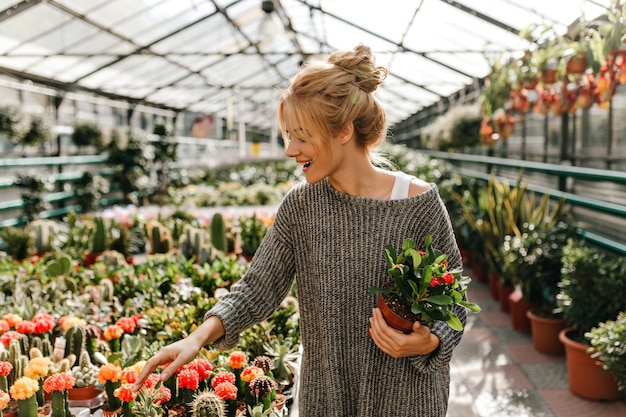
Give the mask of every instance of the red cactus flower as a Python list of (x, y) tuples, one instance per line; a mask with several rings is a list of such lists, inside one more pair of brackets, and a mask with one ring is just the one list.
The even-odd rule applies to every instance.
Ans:
[(236, 377), (234, 373), (225, 371), (221, 371), (216, 374), (213, 378), (211, 382), (212, 389), (213, 388), (214, 388), (219, 384), (224, 382), (228, 382), (232, 384), (234, 384), (236, 379)]
[(226, 400), (237, 400), (237, 394), (238, 390), (236, 386), (232, 383), (228, 382), (221, 382), (214, 387), (215, 392), (221, 399)]
[(43, 387), (45, 392), (50, 393), (54, 391), (66, 391), (70, 389), (74, 386), (75, 382), (75, 378), (70, 374), (65, 372), (61, 373), (54, 374), (45, 379)]
[(199, 374), (195, 369), (185, 368), (180, 371), (177, 377), (178, 386), (181, 388), (186, 388), (192, 390), (198, 389), (200, 380)]

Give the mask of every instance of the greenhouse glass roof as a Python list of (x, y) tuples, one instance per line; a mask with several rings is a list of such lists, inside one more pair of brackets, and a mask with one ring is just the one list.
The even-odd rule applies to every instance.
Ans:
[(235, 104), (241, 106), (246, 124), (263, 128), (271, 126), (277, 97), (303, 62), (338, 49), (351, 48), (361, 42), (371, 47), (379, 64), (389, 68), (391, 74), (377, 94), (386, 109), (390, 123), (396, 123), (456, 92), (475, 85), (490, 72), (487, 58), (502, 53), (517, 53), (528, 46), (516, 33), (531, 23), (547, 23), (563, 34), (568, 25), (581, 16), (595, 17), (602, 14), (611, 0), (272, 0), (0, 0), (0, 74), (45, 84), (66, 91), (88, 91), (108, 97), (177, 111), (185, 110), (225, 117)]

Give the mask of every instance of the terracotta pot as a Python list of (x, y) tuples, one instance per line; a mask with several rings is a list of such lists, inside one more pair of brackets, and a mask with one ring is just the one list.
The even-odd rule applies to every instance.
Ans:
[(568, 379), (570, 391), (575, 394), (586, 399), (598, 401), (616, 401), (622, 398), (623, 393), (618, 388), (617, 382), (611, 374), (604, 370), (598, 360), (594, 358), (587, 352), (591, 345), (578, 342), (569, 338), (568, 333), (573, 332), (573, 328), (565, 328), (559, 334), (559, 338), (565, 347), (566, 361), (568, 373)]
[(505, 313), (510, 313), (510, 305), (509, 298), (510, 294), (514, 291), (514, 287), (510, 285), (502, 285), (502, 284), (498, 287), (499, 292), (498, 299), (499, 297), (500, 310)]
[(377, 308), (379, 308), (386, 322), (392, 327), (407, 334), (412, 332), (413, 321), (408, 320), (398, 315), (392, 310), (389, 307), (385, 302), (381, 294), (379, 294), (377, 298)]
[(69, 389), (68, 396), (69, 400), (86, 400), (90, 399), (95, 398), (103, 392), (95, 387), (97, 386), (89, 386), (87, 387), (75, 388)]
[(584, 74), (587, 67), (586, 62), (586, 58), (584, 54), (574, 57), (570, 58), (567, 63), (567, 72), (571, 74)]
[(495, 300), (499, 300), (500, 288), (500, 277), (490, 272), (486, 275), (488, 276), (488, 281), (490, 293), (493, 299)]
[(531, 310), (527, 310), (527, 316), (531, 323), (531, 330), (534, 349), (540, 352), (552, 355), (560, 355), (564, 354), (564, 346), (559, 339), (559, 334), (566, 326), (566, 319), (559, 317), (552, 317), (548, 315), (542, 315), (538, 312)]
[(101, 409), (102, 415), (105, 417), (116, 417), (120, 415), (122, 410), (123, 409), (119, 408), (115, 410), (111, 410), (105, 409), (104, 407), (102, 408)]
[(530, 333), (531, 329), (530, 321), (527, 316), (527, 312), (535, 306), (533, 304), (523, 300), (521, 291), (516, 289), (508, 296), (511, 317), (512, 327), (517, 331), (523, 333)]
[(557, 82), (557, 70), (555, 69), (546, 69), (542, 71), (542, 82), (548, 84), (552, 84)]

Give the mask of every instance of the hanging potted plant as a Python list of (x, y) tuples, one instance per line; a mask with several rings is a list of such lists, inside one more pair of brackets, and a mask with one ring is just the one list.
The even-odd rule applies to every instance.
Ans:
[(71, 135), (72, 142), (79, 148), (83, 148), (89, 146), (94, 146), (101, 149), (104, 145), (104, 136), (102, 130), (97, 124), (89, 122), (76, 122), (73, 127), (73, 131)]
[(389, 266), (388, 274), (390, 279), (379, 287), (370, 287), (368, 291), (378, 295), (377, 305), (389, 325), (405, 333), (410, 333), (414, 322), (431, 323), (435, 321), (444, 321), (453, 329), (459, 331), (463, 330), (463, 324), (451, 309), (456, 305), (464, 307), (473, 312), (480, 312), (480, 307), (476, 304), (465, 300), (465, 295), (470, 279), (461, 275), (462, 270), (448, 270), (447, 255), (433, 248), (432, 243), (432, 236), (426, 236), (424, 243), (425, 251), (418, 251), (411, 239), (405, 239), (399, 253), (390, 244), (384, 249)]
[(588, 247), (576, 240), (570, 239), (563, 249), (563, 258), (562, 279), (560, 283), (561, 290), (557, 296), (557, 302), (570, 327), (562, 330), (559, 337), (565, 346), (569, 388), (575, 394), (588, 399), (594, 400), (617, 401), (621, 396), (616, 380), (602, 368), (602, 364), (592, 356), (594, 350), (585, 337), (585, 334), (602, 322), (615, 319), (626, 306), (626, 282), (623, 277), (626, 266), (626, 258), (617, 257), (611, 258), (605, 253)]

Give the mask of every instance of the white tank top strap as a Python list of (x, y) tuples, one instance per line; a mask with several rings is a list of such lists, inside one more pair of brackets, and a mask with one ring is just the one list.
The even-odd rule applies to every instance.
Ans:
[(390, 199), (393, 200), (408, 198), (409, 194), (409, 187), (411, 182), (415, 177), (400, 171), (396, 171), (396, 176), (393, 187), (391, 192)]

